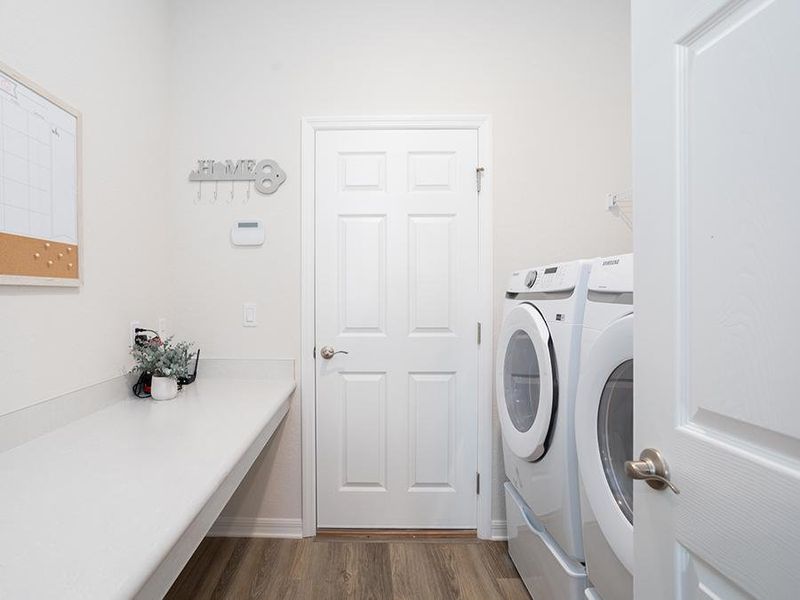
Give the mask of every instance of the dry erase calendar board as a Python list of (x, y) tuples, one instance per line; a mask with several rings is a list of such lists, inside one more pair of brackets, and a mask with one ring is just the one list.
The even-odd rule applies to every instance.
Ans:
[(78, 286), (81, 280), (80, 245), (81, 116), (78, 112), (0, 62), (0, 284)]

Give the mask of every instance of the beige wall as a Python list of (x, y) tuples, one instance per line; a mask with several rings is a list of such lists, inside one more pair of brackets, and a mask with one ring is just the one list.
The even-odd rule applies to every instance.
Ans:
[[(169, 133), (171, 144), (168, 203), (172, 208), (174, 330), (199, 342), (206, 356), (300, 358), (300, 117), (327, 115), (487, 113), (494, 117), (494, 220), (495, 320), (499, 326), (503, 288), (508, 274), (515, 268), (580, 257), (631, 251), (631, 233), (604, 210), (605, 192), (630, 188), (629, 108), (629, 3), (625, 0), (521, 0), (493, 3), (454, 0), (393, 2), (308, 0), (297, 2), (171, 0), (171, 119)], [(226, 511), (229, 517), (300, 517), (300, 427), (298, 394), (286, 424)], [(194, 204), (196, 188), (185, 179), (196, 158), (275, 158), (289, 175), (286, 183), (273, 197), (254, 196), (246, 206), (241, 201)], [(228, 228), (236, 217), (260, 217), (266, 222), (267, 242), (261, 250), (233, 250), (228, 242)], [(260, 327), (249, 329), (241, 326), (241, 302), (258, 302)], [(500, 453), (496, 450), (496, 480), (503, 477)], [(502, 518), (502, 502), (495, 502), (495, 517)]]
[(84, 207), (83, 270), (85, 285), (79, 289), (0, 287), (0, 416), (57, 395), (120, 375), (128, 363), (128, 326), (135, 318), (154, 324), (169, 304), (166, 289), (170, 248), (165, 221), (167, 82), (167, 10), (161, 0), (115, 1), (0, 0), (0, 60), (83, 112), (84, 122)]

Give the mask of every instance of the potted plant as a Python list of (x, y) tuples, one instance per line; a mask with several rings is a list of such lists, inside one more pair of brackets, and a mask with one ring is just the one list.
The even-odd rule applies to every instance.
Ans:
[(178, 378), (185, 378), (189, 375), (190, 362), (194, 354), (190, 353), (191, 343), (187, 342), (180, 342), (174, 343), (172, 336), (162, 341), (158, 336), (136, 344), (131, 353), (136, 363), (131, 372), (136, 373), (147, 373), (152, 376), (151, 391), (151, 397), (156, 400), (168, 400), (176, 397), (179, 389)]

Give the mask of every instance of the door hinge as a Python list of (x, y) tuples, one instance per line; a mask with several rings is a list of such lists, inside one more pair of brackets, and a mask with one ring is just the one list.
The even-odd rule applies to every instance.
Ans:
[(480, 473), (478, 472), (476, 472), (476, 494), (479, 495), (480, 493)]
[(312, 355), (315, 360), (316, 358), (316, 347), (314, 347), (312, 351)]
[(483, 174), (485, 170), (484, 167), (477, 167), (476, 170), (476, 183), (477, 191), (480, 192), (481, 190), (481, 185)]
[(477, 344), (479, 345), (481, 344), (482, 336), (482, 326), (480, 322), (478, 322), (477, 325)]

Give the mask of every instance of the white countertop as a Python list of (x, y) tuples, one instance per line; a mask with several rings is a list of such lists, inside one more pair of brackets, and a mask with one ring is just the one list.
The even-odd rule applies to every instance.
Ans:
[(276, 426), (286, 413), (295, 384), (290, 380), (199, 379), (172, 401), (123, 400), (0, 454), (0, 598), (13, 600), (67, 598), (108, 600), (133, 597), (167, 556), (229, 474), (268, 426)]

